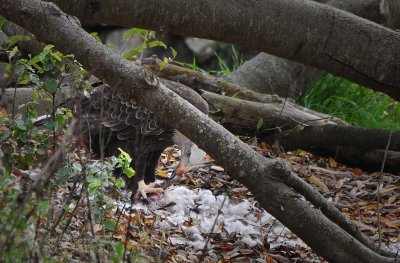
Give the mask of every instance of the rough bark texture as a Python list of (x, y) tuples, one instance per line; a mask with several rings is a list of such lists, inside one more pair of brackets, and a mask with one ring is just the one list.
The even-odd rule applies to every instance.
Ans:
[[(195, 142), (205, 149), (230, 172), (231, 176), (240, 181), (252, 191), (263, 207), (299, 236), (317, 252), (328, 260), (334, 262), (393, 262), (393, 258), (380, 256), (373, 252), (325, 217), (321, 211), (313, 208), (306, 202), (296, 197), (294, 191), (283, 183), (290, 178), (290, 170), (284, 162), (279, 160), (269, 160), (254, 151), (220, 126), (208, 118), (194, 107), (163, 86), (153, 74), (143, 68), (133, 65), (109, 50), (83, 31), (70, 16), (63, 14), (55, 5), (36, 0), (3, 0), (0, 9), (0, 14), (13, 21), (40, 37), (55, 45), (65, 53), (74, 53), (77, 59), (87, 68), (100, 78), (104, 78), (112, 87), (128, 97), (132, 96), (140, 103), (157, 114), (160, 119), (171, 124)], [(168, 1), (168, 5), (176, 4)], [(230, 160), (235, 155), (235, 161)]]
[(293, 128), (300, 124), (309, 125), (307, 124), (314, 125), (337, 124), (333, 120), (331, 121), (329, 116), (325, 116), (325, 118), (303, 111), (297, 109), (291, 104), (287, 104), (279, 102), (266, 104), (242, 100), (220, 95), (213, 93), (204, 91), (201, 95), (208, 101), (212, 108), (217, 109), (217, 116), (222, 118), (221, 124), (236, 134), (255, 134), (257, 123), (261, 117), (263, 120), (263, 125), (259, 128), (258, 134), (272, 134), (284, 130), (288, 130)]
[(173, 0), (169, 1), (155, 0), (142, 1), (136, 0), (129, 1), (121, 0), (72, 1), (54, 0), (65, 11), (81, 19), (130, 27), (134, 26), (153, 29), (159, 31), (211, 39), (237, 44), (241, 46), (260, 51), (305, 64), (339, 75), (387, 94), (396, 99), (400, 98), (400, 80), (398, 76), (400, 72), (400, 35), (391, 30), (343, 11), (315, 2), (303, 0), (297, 1), (288, 0), (244, 1), (235, 1), (230, 3), (230, 8), (226, 8), (226, 1), (222, 0), (184, 1)]
[(28, 53), (35, 55), (39, 53), (43, 50), (44, 46), (44, 44), (40, 43), (39, 42), (35, 40), (35, 36), (30, 33), (22, 28), (12, 23), (8, 22), (3, 25), (2, 30), (5, 33), (9, 36), (20, 35), (26, 35), (32, 38), (31, 39), (30, 41), (22, 41), (18, 42), (18, 45), (20, 49)]
[[(267, 125), (273, 125), (269, 120), (279, 118), (274, 113), (284, 112), (284, 115), (289, 122), (307, 122), (315, 120), (321, 120), (343, 125), (347, 125), (347, 123), (337, 118), (311, 110), (296, 104), (291, 99), (285, 100), (275, 95), (271, 95), (259, 93), (241, 86), (201, 72), (195, 71), (170, 64), (160, 67), (161, 61), (153, 57), (142, 59), (142, 64), (150, 67), (150, 69), (160, 77), (172, 80), (186, 85), (194, 89), (200, 93), (204, 90), (214, 93), (226, 95), (236, 99), (248, 100), (248, 102), (236, 100), (214, 94), (202, 93), (208, 96), (213, 102), (218, 109), (224, 108), (226, 112), (226, 116), (235, 122), (234, 117), (240, 106), (242, 115), (252, 112), (264, 112), (258, 115), (250, 114), (247, 117), (243, 116), (247, 123), (252, 124), (256, 120), (248, 120), (258, 116), (265, 116), (268, 120)], [(240, 128), (248, 127), (238, 133), (246, 131), (253, 131), (255, 126), (251, 126), (239, 124)], [(265, 115), (269, 113), (272, 114), (271, 116)], [(244, 107), (245, 103), (249, 108)], [(286, 121), (283, 121), (284, 125), (286, 125)]]
[(326, 72), (305, 65), (277, 57), (265, 53), (261, 53), (245, 63), (232, 73), (223, 78), (224, 80), (243, 86), (261, 93), (276, 94), (282, 97), (298, 100), (307, 88), (311, 86), (312, 83), (320, 78)]
[(385, 18), (385, 22), (384, 24), (389, 27), (395, 29), (399, 29), (400, 27), (400, 2), (397, 0), (381, 0), (380, 3), (380, 10), (382, 14)]
[[(228, 81), (262, 93), (275, 94), (297, 100), (304, 94), (305, 90), (311, 86), (313, 82), (319, 79), (325, 72), (321, 70), (264, 53), (260, 54), (248, 61), (231, 74), (223, 78)], [(380, 24), (385, 20), (380, 11), (379, 0), (334, 0), (325, 2), (329, 5), (357, 15)]]
[(374, 22), (380, 24), (385, 23), (385, 16), (381, 13), (380, 4), (381, 0), (331, 0), (326, 2), (326, 4), (336, 8), (341, 9)]

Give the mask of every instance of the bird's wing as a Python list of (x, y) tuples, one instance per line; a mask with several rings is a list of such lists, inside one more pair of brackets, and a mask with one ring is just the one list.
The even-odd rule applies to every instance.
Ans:
[(106, 85), (102, 85), (92, 90), (90, 97), (83, 104), (84, 110), (86, 113), (117, 134), (118, 139), (122, 140), (132, 138), (133, 134), (134, 134), (133, 129), (138, 130), (139, 128), (142, 135), (159, 135), (165, 131), (166, 125), (162, 124), (153, 113), (146, 109), (145, 107), (138, 105), (136, 101), (132, 99), (129, 100), (120, 95), (117, 91), (113, 91)]

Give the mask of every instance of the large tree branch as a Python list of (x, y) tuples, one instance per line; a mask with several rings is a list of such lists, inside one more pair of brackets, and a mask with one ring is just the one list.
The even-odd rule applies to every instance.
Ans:
[(274, 94), (287, 98), (298, 100), (307, 88), (311, 86), (311, 84), (320, 78), (325, 73), (324, 71), (295, 62), (264, 53), (259, 54), (242, 65), (234, 72), (222, 78), (226, 81), (240, 85), (261, 93)]
[[(311, 1), (272, 0), (260, 1), (253, 0), (245, 1), (235, 1), (230, 3), (230, 8), (226, 8), (226, 2), (222, 0), (188, 1), (184, 2), (176, 0), (167, 1), (157, 0), (140, 1), (136, 0), (129, 1), (121, 0), (99, 0), (95, 2), (78, 0), (69, 1), (53, 0), (65, 11), (84, 20), (130, 27), (134, 26), (148, 28), (160, 31), (211, 39), (228, 42), (260, 51), (305, 64), (339, 75), (387, 94), (396, 99), (400, 98), (400, 80), (398, 76), (400, 72), (400, 37), (398, 33), (344, 11)], [(118, 6), (124, 6), (123, 10)]]
[[(277, 94), (283, 97), (289, 97), (297, 101), (307, 88), (308, 88), (326, 72), (298, 63), (264, 53), (261, 53), (241, 66), (234, 72), (224, 77), (225, 80), (248, 88), (262, 93)], [(325, 1), (327, 5), (347, 11), (356, 15), (380, 24), (385, 20), (381, 13), (378, 0), (332, 0), (330, 1)]]
[[(194, 107), (163, 86), (154, 75), (147, 70), (130, 63), (109, 50), (83, 31), (70, 16), (64, 15), (54, 4), (46, 4), (38, 0), (3, 0), (0, 9), (0, 13), (10, 20), (16, 22), (42, 39), (54, 44), (65, 53), (74, 53), (76, 57), (86, 68), (99, 77), (103, 78), (124, 96), (135, 98), (143, 105), (157, 114), (160, 119), (171, 124), (205, 149), (218, 161), (225, 166), (232, 177), (240, 181), (252, 191), (263, 207), (298, 235), (316, 251), (328, 260), (335, 262), (393, 262), (393, 258), (380, 256), (351, 237), (334, 223), (328, 220), (320, 211), (313, 208), (306, 202), (296, 197), (294, 191), (284, 184), (291, 176), (290, 170), (284, 162), (279, 160), (270, 160), (257, 153), (219, 125), (208, 118)], [(234, 155), (236, 160), (231, 160)]]

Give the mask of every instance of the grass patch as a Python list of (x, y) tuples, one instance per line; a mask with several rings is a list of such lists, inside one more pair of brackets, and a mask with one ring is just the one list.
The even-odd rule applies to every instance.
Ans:
[(391, 106), (395, 104), (394, 114), (395, 118), (394, 125), (394, 130), (400, 130), (400, 106), (391, 98), (386, 95), (371, 90), (342, 78), (327, 74), (315, 83), (313, 87), (306, 92), (301, 99), (300, 103), (306, 107), (311, 109), (338, 117), (353, 125), (371, 128), (379, 128), (390, 129), (391, 123)]

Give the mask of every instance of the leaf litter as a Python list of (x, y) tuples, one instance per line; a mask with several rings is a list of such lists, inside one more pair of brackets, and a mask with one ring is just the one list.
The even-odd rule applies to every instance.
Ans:
[[(123, 242), (125, 249), (141, 262), (237, 262), (327, 262), (312, 251), (304, 242), (263, 209), (246, 187), (229, 177), (221, 167), (207, 159), (206, 165), (201, 165), (187, 174), (185, 178), (166, 189), (161, 196), (153, 195), (145, 201), (138, 201), (132, 204), (129, 200), (130, 193), (125, 191), (119, 198), (113, 200), (103, 223), (96, 222), (91, 228), (87, 219), (88, 210), (81, 207), (77, 209), (71, 220), (70, 228), (67, 232), (57, 227), (54, 234), (61, 237), (49, 239), (50, 244), (57, 239), (62, 250), (57, 252), (69, 258), (68, 262), (80, 262), (95, 258), (87, 243), (87, 239), (93, 238), (90, 227), (97, 237), (111, 237), (116, 242)], [(361, 230), (374, 241), (378, 241), (377, 196), (378, 174), (368, 174), (357, 168), (349, 168), (331, 159), (327, 159), (303, 152), (286, 152), (280, 156), (290, 162), (295, 173), (310, 184), (357, 225)], [(381, 237), (384, 247), (393, 251), (400, 251), (400, 177), (389, 174), (382, 174), (380, 206)], [(172, 167), (178, 162), (180, 152), (174, 147), (166, 150), (161, 159), (157, 170), (158, 182), (162, 183), (171, 176)], [(253, 148), (270, 158), (276, 158), (274, 149), (263, 144)], [(69, 194), (67, 189), (60, 188), (56, 195), (61, 200)], [(54, 207), (54, 215), (64, 209), (60, 201), (56, 202), (60, 205)], [(98, 247), (107, 247), (107, 238), (99, 241)], [(104, 254), (98, 256), (106, 261), (112, 261)]]

